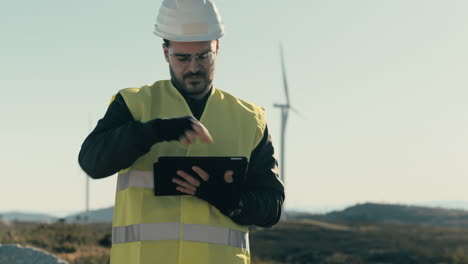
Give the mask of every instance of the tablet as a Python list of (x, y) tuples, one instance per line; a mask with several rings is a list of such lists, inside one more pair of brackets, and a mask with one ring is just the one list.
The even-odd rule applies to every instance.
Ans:
[(192, 170), (192, 166), (198, 166), (210, 175), (210, 180), (214, 180), (226, 184), (230, 184), (225, 182), (223, 178), (226, 170), (233, 170), (233, 183), (229, 183), (232, 184), (241, 185), (245, 182), (245, 178), (248, 162), (246, 157), (160, 157), (157, 162), (153, 164), (154, 182), (154, 192), (156, 196), (167, 195), (186, 195), (186, 193), (179, 192), (176, 188), (178, 185), (172, 182), (173, 178), (185, 179), (176, 174), (176, 170), (182, 170), (200, 181), (203, 181), (196, 172)]

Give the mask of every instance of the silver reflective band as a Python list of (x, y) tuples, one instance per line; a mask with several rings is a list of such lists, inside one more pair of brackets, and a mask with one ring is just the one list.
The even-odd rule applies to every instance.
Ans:
[(227, 228), (210, 226), (190, 224), (184, 224), (184, 240), (217, 244), (229, 246), (240, 248), (248, 250), (249, 246), (248, 234), (237, 230)]
[(118, 175), (117, 186), (117, 191), (121, 191), (131, 187), (146, 188), (154, 188), (154, 182), (153, 173), (154, 172), (150, 171), (131, 170), (126, 173)]
[(144, 224), (139, 224), (112, 228), (112, 243), (123, 243), (139, 241), (158, 240), (178, 240), (180, 236), (180, 223), (142, 223)]
[(240, 248), (245, 250), (249, 250), (249, 244), (248, 233), (232, 229), (220, 227), (216, 227), (204, 225), (186, 224), (182, 225), (183, 229), (183, 238), (180, 237), (180, 223), (148, 223), (117, 227), (113, 227), (112, 232), (112, 244), (135, 242), (140, 241), (181, 240), (187, 241), (209, 243), (235, 247)]

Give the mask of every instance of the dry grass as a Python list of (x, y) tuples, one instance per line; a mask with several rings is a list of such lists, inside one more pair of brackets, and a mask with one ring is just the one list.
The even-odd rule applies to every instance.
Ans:
[(276, 262), (271, 260), (264, 260), (256, 259), (252, 259), (251, 264), (284, 264), (280, 262)]
[(294, 220), (288, 221), (289, 223), (306, 224), (315, 226), (327, 229), (341, 231), (349, 231), (353, 229), (348, 226), (330, 223), (325, 222), (316, 220), (308, 219), (304, 219), (302, 220)]
[[(108, 260), (110, 252), (110, 249), (96, 246), (82, 246), (84, 247), (77, 248), (76, 252), (70, 253), (63, 253), (55, 254), (59, 257), (71, 263), (75, 264), (82, 263), (86, 263), (88, 264), (94, 262), (101, 264), (104, 264), (109, 262)], [(106, 262), (96, 262), (99, 261), (104, 261)]]
[[(468, 229), (460, 228), (449, 228), (408, 225), (382, 224), (359, 224), (333, 223), (311, 220), (304, 221), (290, 221), (281, 223), (273, 228), (256, 230), (251, 233), (251, 246), (252, 264), (308, 263), (327, 264), (348, 264), (389, 263), (433, 264), (437, 263), (468, 264)], [(109, 263), (111, 224), (56, 224), (16, 223), (5, 225), (0, 223), (0, 243), (28, 245), (40, 248), (52, 253), (68, 261), (72, 264), (104, 264)]]
[(109, 262), (109, 253), (111, 224), (62, 224), (58, 223), (54, 224), (28, 223), (0, 223), (0, 244), (20, 244), (24, 246), (30, 246), (42, 249), (70, 262), (72, 264), (105, 264)]

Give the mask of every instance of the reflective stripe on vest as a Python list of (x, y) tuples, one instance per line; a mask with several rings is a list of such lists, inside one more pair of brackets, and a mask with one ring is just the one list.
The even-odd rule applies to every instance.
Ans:
[(142, 241), (181, 240), (187, 241), (209, 243), (235, 247), (240, 249), (249, 250), (249, 241), (247, 233), (228, 228), (191, 224), (183, 224), (183, 238), (180, 237), (180, 223), (146, 223), (117, 227), (113, 227), (112, 232), (112, 244)]
[(153, 172), (151, 171), (131, 170), (123, 174), (119, 174), (118, 176), (117, 185), (117, 191), (121, 191), (131, 187), (144, 188), (154, 188), (154, 181)]
[(180, 223), (159, 223), (155, 224), (149, 223), (145, 223), (141, 224), (138, 224), (120, 227), (113, 227), (112, 232), (112, 244), (121, 243), (125, 243), (138, 241), (159, 240), (178, 240), (180, 235)]

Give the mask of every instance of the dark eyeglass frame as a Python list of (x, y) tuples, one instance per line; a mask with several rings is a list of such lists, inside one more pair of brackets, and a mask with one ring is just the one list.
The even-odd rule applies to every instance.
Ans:
[(212, 65), (215, 57), (217, 53), (211, 50), (207, 50), (196, 54), (175, 53), (170, 53), (169, 56), (174, 57), (176, 62), (181, 65), (188, 66), (191, 62), (193, 58), (200, 64), (205, 66)]

